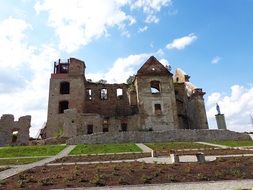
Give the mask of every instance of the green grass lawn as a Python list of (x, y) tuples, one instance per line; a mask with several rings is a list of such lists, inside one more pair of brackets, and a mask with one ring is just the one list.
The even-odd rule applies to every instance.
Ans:
[(40, 160), (44, 159), (46, 158), (40, 158), (36, 157), (38, 158), (34, 157), (36, 158), (27, 158), (11, 159), (0, 159), (0, 165), (19, 165), (32, 163)]
[(230, 147), (234, 147), (249, 146), (253, 146), (253, 142), (252, 140), (236, 141), (228, 140), (230, 141), (212, 141), (211, 143), (222, 145), (228, 146)]
[(4, 147), (0, 148), (0, 158), (16, 157), (35, 156), (51, 156), (55, 155), (65, 148), (67, 146), (63, 145), (45, 145), (41, 146), (16, 146), (10, 147), (12, 146)]
[(139, 147), (134, 144), (81, 144), (83, 145), (78, 145), (71, 151), (70, 155), (88, 154), (93, 154), (108, 153), (112, 153), (129, 152), (140, 152), (142, 151)]
[(156, 151), (166, 151), (174, 149), (174, 150), (181, 149), (189, 149), (206, 148), (213, 148), (213, 146), (210, 146), (196, 143), (192, 142), (169, 142), (167, 143), (146, 143), (145, 145)]

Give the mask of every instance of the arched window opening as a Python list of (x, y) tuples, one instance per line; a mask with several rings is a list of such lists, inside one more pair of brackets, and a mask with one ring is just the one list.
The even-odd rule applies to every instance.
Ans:
[(101, 88), (101, 100), (107, 100), (108, 98), (107, 93), (107, 89), (103, 88), (102, 90)]
[(64, 113), (64, 110), (68, 109), (69, 103), (68, 101), (63, 101), (59, 102), (59, 113)]
[(153, 94), (157, 94), (160, 93), (160, 82), (158, 81), (151, 81), (150, 84), (151, 93)]
[(60, 85), (60, 94), (69, 94), (70, 90), (70, 86), (69, 82), (61, 82)]
[(117, 97), (118, 99), (122, 99), (123, 97), (123, 89), (122, 88), (118, 88), (117, 91)]

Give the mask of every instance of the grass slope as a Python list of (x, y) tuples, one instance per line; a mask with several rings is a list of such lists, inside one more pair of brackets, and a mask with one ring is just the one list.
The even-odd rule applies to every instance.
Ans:
[(78, 145), (71, 151), (70, 155), (90, 154), (110, 153), (130, 152), (140, 152), (142, 151), (139, 147), (134, 144), (84, 144), (82, 145)]
[(40, 160), (44, 159), (46, 158), (40, 158), (36, 157), (38, 158), (34, 157), (36, 158), (27, 158), (11, 159), (0, 159), (0, 165), (19, 165), (32, 163)]
[(213, 146), (210, 146), (196, 143), (192, 142), (169, 142), (167, 143), (146, 143), (145, 145), (149, 147), (154, 150), (159, 151), (167, 151), (172, 149), (176, 150), (177, 149), (189, 149), (206, 148), (213, 148)]
[(222, 145), (228, 146), (231, 147), (236, 147), (249, 146), (253, 146), (253, 142), (252, 140), (238, 141), (234, 141), (230, 140), (232, 141), (228, 140), (230, 141), (212, 141), (211, 143)]
[(41, 146), (22, 146), (4, 147), (0, 148), (0, 158), (16, 157), (33, 156), (51, 156), (55, 155), (61, 151), (67, 146), (64, 145), (45, 145)]

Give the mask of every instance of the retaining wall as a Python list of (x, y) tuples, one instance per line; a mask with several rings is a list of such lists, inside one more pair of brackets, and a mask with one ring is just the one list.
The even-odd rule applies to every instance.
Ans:
[(179, 141), (202, 141), (225, 140), (251, 140), (250, 136), (246, 133), (240, 133), (232, 131), (226, 130), (196, 130), (176, 129), (178, 130), (158, 131), (138, 131), (116, 132), (98, 133), (94, 134), (74, 137), (67, 140), (67, 144), (94, 144), (125, 143), (130, 143), (128, 142), (137, 143), (160, 142)]

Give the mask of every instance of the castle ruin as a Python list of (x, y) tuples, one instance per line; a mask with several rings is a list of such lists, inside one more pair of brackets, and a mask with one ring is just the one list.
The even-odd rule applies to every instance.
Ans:
[(85, 78), (85, 69), (86, 67), (84, 62), (75, 58), (71, 58), (64, 62), (60, 60), (54, 63), (54, 71), (51, 75), (50, 82), (47, 123), (43, 133), (43, 138), (55, 137), (60, 136), (69, 138), (82, 135), (87, 135), (95, 133), (117, 132), (132, 131), (166, 131), (174, 129), (208, 129), (208, 125), (203, 97), (205, 93), (199, 88), (197, 88), (189, 82), (189, 76), (180, 69), (177, 69), (174, 75), (152, 55), (142, 66), (137, 72), (135, 76), (130, 78), (127, 84), (107, 84), (103, 79), (99, 82), (93, 82)]

